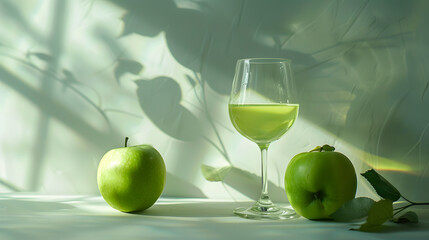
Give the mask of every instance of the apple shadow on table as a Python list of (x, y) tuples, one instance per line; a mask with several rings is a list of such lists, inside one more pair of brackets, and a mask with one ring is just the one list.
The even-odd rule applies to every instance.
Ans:
[(167, 198), (171, 197), (182, 198), (186, 198), (191, 196), (194, 198), (207, 198), (207, 196), (197, 187), (191, 183), (180, 178), (169, 172), (167, 172), (166, 181), (163, 192), (161, 196), (162, 197)]
[(188, 202), (184, 203), (164, 203), (156, 204), (150, 208), (144, 211), (135, 213), (133, 214), (152, 216), (158, 216), (181, 217), (227, 217), (234, 216), (233, 209), (240, 207), (246, 207), (251, 206), (252, 202), (193, 202)]

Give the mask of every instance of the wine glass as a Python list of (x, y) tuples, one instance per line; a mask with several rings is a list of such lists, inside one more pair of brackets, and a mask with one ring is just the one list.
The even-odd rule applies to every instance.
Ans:
[(238, 60), (237, 64), (229, 102), (229, 115), (232, 123), (239, 133), (259, 146), (261, 153), (262, 184), (260, 197), (258, 201), (248, 208), (238, 208), (234, 210), (235, 214), (245, 218), (258, 219), (287, 219), (299, 217), (294, 210), (277, 206), (273, 204), (268, 195), (267, 162), (267, 153), (270, 143), (279, 139), (282, 135), (288, 131), (297, 118), (299, 107), (293, 95), (293, 87), (292, 74), (290, 65), (291, 61), (287, 59), (267, 58), (251, 58)]

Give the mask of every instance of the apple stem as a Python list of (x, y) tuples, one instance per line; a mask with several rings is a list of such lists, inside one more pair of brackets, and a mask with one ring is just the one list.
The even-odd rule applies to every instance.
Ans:
[(127, 147), (127, 145), (129, 138), (127, 137), (125, 137), (125, 147)]
[(313, 149), (309, 151), (311, 152), (321, 152), (322, 151), (322, 147), (318, 146)]

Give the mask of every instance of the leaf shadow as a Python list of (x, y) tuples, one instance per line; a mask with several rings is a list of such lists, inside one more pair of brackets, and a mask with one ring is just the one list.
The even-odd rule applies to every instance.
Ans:
[(190, 141), (195, 140), (202, 136), (202, 130), (198, 119), (180, 103), (182, 98), (181, 90), (179, 84), (169, 77), (158, 77), (151, 80), (136, 80), (137, 87), (137, 94), (141, 108), (150, 120), (162, 131), (168, 135), (179, 140)]
[[(221, 94), (229, 94), (235, 67), (237, 59), (249, 57), (285, 57), (294, 59), (298, 65), (316, 64), (317, 62), (311, 55), (283, 47), (277, 38), (286, 38), (291, 32), (285, 32), (284, 22), (273, 16), (280, 16), (285, 21), (297, 16), (296, 12), (288, 9), (299, 9), (303, 11), (316, 12), (304, 4), (298, 4), (298, 2), (279, 2), (275, 5), (269, 5), (256, 2), (249, 3), (249, 7), (244, 2), (231, 2), (229, 7), (241, 14), (231, 19), (222, 19), (220, 23), (213, 13), (218, 8), (218, 4), (209, 4), (202, 2), (195, 2), (196, 9), (178, 7), (177, 3), (171, 0), (159, 1), (128, 1), (110, 0), (115, 4), (127, 10), (123, 18), (124, 26), (122, 36), (134, 33), (144, 36), (153, 37), (164, 31), (169, 50), (175, 59), (181, 64), (191, 70), (200, 73), (203, 80), (207, 82), (212, 89)], [(275, 47), (263, 41), (254, 39), (263, 35), (263, 31), (258, 31), (262, 23), (265, 30), (269, 30), (270, 35), (266, 37), (277, 42)], [(245, 21), (252, 27), (247, 31), (237, 31), (241, 21)], [(271, 12), (267, 15), (260, 15), (261, 8)], [(214, 27), (220, 24), (225, 28)], [(285, 9), (289, 10), (284, 13)]]
[(120, 81), (121, 77), (127, 73), (131, 73), (132, 74), (137, 75), (142, 71), (143, 67), (143, 65), (139, 62), (134, 60), (124, 59), (118, 59), (118, 61), (114, 69), (114, 72), (115, 78), (118, 84), (120, 84)]

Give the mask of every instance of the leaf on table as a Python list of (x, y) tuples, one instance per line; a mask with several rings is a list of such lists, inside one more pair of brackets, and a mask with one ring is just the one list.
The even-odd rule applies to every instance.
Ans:
[(213, 167), (206, 165), (203, 164), (201, 167), (202, 173), (206, 180), (213, 182), (223, 181), (223, 180), (230, 171), (231, 171), (232, 167), (230, 166), (229, 166), (218, 168)]
[(373, 187), (379, 196), (380, 196), (385, 199), (389, 199), (393, 201), (397, 201), (401, 196), (400, 192), (389, 182), (382, 176), (379, 174), (373, 169), (369, 170), (364, 173), (360, 174), (367, 179)]
[(393, 202), (389, 199), (383, 199), (379, 201), (374, 203), (368, 213), (368, 215), (367, 219), (365, 223), (361, 225), (359, 229), (353, 229), (355, 230), (367, 232), (371, 232), (380, 230), (382, 226), (382, 224), (393, 217)]
[(395, 223), (418, 223), (418, 217), (416, 213), (412, 211), (409, 211), (397, 218), (394, 218), (393, 221)]
[(368, 216), (369, 211), (375, 202), (374, 200), (367, 197), (358, 197), (360, 198), (355, 198), (347, 202), (331, 215), (332, 219), (336, 221), (351, 221), (360, 219), (365, 217)]

